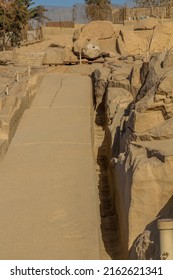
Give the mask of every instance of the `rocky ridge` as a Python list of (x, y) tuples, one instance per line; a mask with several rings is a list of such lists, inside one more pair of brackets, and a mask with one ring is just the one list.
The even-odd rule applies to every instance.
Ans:
[(29, 108), (36, 93), (39, 87), (43, 77), (45, 73), (44, 70), (33, 75), (29, 79), (26, 77), (15, 83), (13, 87), (10, 91), (9, 95), (4, 94), (0, 96), (0, 164), (4, 158), (10, 144), (14, 135), (25, 110)]
[(62, 29), (58, 36), (52, 36), (46, 38), (41, 42), (37, 43), (38, 47), (41, 52), (38, 52), (35, 46), (31, 46), (23, 47), (14, 51), (10, 51), (0, 54), (0, 64), (10, 63), (15, 64), (26, 64), (35, 63), (37, 66), (40, 65), (77, 64), (81, 59), (85, 62), (99, 61), (101, 57), (103, 61), (111, 59), (118, 58), (121, 56), (128, 57), (139, 56), (147, 59), (151, 54), (168, 50), (173, 46), (173, 26), (171, 22), (169, 23), (165, 22), (161, 23), (156, 19), (152, 18), (137, 21), (137, 24), (115, 25), (108, 21), (93, 21), (77, 29), (72, 29), (68, 35)]
[[(105, 66), (110, 69), (106, 77), (100, 70), (95, 70), (92, 76), (93, 80), (95, 95), (96, 125), (104, 130), (104, 134), (100, 147), (101, 155), (104, 160), (105, 167), (104, 172), (108, 179), (109, 191), (113, 196), (111, 201), (113, 206), (114, 212), (108, 214), (109, 217), (116, 216), (116, 230), (118, 253), (113, 256), (119, 259), (160, 259), (159, 250), (159, 233), (157, 227), (157, 218), (173, 218), (173, 214), (171, 202), (173, 190), (172, 184), (173, 180), (172, 170), (173, 160), (173, 136), (172, 132), (173, 114), (173, 98), (172, 75), (173, 68), (172, 59), (173, 52), (171, 50), (153, 55), (149, 61), (145, 61), (137, 59), (133, 61), (123, 60), (118, 60), (113, 63), (107, 63)], [(104, 179), (100, 184), (104, 184)]]

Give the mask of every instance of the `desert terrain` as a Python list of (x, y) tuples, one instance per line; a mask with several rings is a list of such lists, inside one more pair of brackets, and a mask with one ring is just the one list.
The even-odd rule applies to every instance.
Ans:
[(95, 21), (75, 28), (43, 28), (43, 40), (11, 51), (0, 52), (0, 93), (0, 194), (0, 259), (68, 259), (72, 260), (107, 259), (157, 260), (161, 258), (159, 232), (157, 221), (161, 219), (173, 219), (173, 136), (172, 132), (173, 118), (173, 23), (168, 21), (159, 22), (154, 17), (123, 25), (114, 25), (110, 22)]

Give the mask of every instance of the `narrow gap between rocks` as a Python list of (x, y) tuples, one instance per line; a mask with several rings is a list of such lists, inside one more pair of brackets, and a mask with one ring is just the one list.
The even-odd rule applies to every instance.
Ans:
[[(96, 110), (95, 105), (93, 105), (94, 109), (94, 120), (93, 118), (94, 126), (94, 152), (96, 171), (97, 180), (98, 184), (98, 188), (100, 208), (100, 218), (101, 224), (100, 226), (103, 244), (106, 252), (110, 258), (114, 260), (117, 259), (121, 259), (119, 236), (119, 229), (117, 216), (115, 206), (114, 194), (110, 185), (109, 172), (109, 163), (106, 148), (108, 144), (108, 136), (106, 132), (106, 121), (105, 112), (104, 97), (101, 103)], [(93, 104), (95, 104), (95, 97), (93, 93)], [(105, 256), (101, 254), (101, 258), (105, 259)]]

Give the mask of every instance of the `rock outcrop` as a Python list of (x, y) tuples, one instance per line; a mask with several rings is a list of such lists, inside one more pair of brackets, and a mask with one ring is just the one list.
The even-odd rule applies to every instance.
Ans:
[(115, 49), (116, 39), (116, 33), (114, 27), (112, 23), (107, 21), (94, 21), (87, 24), (79, 30), (74, 31), (74, 38), (73, 36), (74, 43), (74, 47), (73, 49), (75, 54), (79, 55), (80, 52), (82, 56), (84, 58), (90, 59), (94, 59), (98, 58), (102, 56), (109, 56), (109, 53), (116, 53), (116, 47)]
[(155, 18), (144, 18), (146, 19), (137, 20), (139, 21), (135, 24), (134, 29), (135, 30), (150, 30), (154, 29), (157, 24), (158, 24), (158, 20)]
[[(153, 32), (150, 45), (150, 51), (151, 53), (156, 52), (161, 52), (165, 50), (170, 48), (172, 46), (173, 42), (172, 36), (173, 32), (173, 30), (169, 27), (165, 25), (157, 24), (153, 30)], [(160, 39), (161, 38), (163, 39)]]
[(43, 77), (43, 73), (33, 75), (29, 80), (22, 80), (15, 84), (13, 88), (10, 90), (10, 94), (9, 96), (5, 95), (0, 97), (0, 162), (2, 161), (7, 151), (13, 137), (15, 133), (22, 116), (25, 110), (29, 108), (38, 88), (39, 88), (41, 82)]
[[(172, 55), (171, 51), (153, 55), (148, 63), (138, 60), (131, 62), (128, 72), (130, 74), (122, 74), (122, 70), (125, 65), (130, 65), (123, 61), (119, 62), (119, 68), (115, 64), (110, 66), (110, 72), (108, 76), (108, 82), (106, 90), (106, 95), (103, 95), (102, 104), (104, 103), (105, 113), (104, 129), (105, 131), (104, 145), (106, 145), (106, 153), (107, 170), (109, 181), (109, 188), (114, 195), (114, 200), (117, 218), (117, 223), (120, 239), (119, 251), (121, 255), (121, 259), (160, 259), (159, 248), (159, 238), (157, 226), (157, 218), (173, 218), (172, 206), (170, 202), (173, 192), (173, 176), (172, 172), (173, 164), (173, 88), (172, 79), (173, 67), (171, 67)], [(120, 75), (122, 79), (116, 79)]]
[[(161, 24), (155, 19), (145, 19), (139, 21), (134, 27), (134, 28), (130, 26), (126, 26), (122, 27), (117, 38), (116, 45), (116, 49), (119, 54), (124, 55), (140, 55), (144, 57), (148, 57), (150, 53), (151, 54), (158, 53), (171, 48), (173, 45), (173, 40), (172, 38), (173, 30), (172, 26), (168, 26), (165, 24)], [(162, 38), (162, 40), (159, 39)]]
[(50, 45), (52, 46), (48, 47), (46, 51), (43, 59), (43, 65), (55, 64), (61, 64), (66, 62), (77, 63), (78, 60), (76, 56), (75, 56), (70, 48), (65, 46), (57, 45)]

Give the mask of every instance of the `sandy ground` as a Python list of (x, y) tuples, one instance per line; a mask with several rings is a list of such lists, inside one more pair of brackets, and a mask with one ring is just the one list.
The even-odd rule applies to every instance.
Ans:
[(69, 31), (67, 35), (64, 31), (65, 30), (60, 30), (58, 35), (48, 35), (44, 36), (44, 40), (35, 44), (32, 44), (27, 46), (23, 46), (19, 48), (16, 48), (16, 51), (23, 52), (42, 52), (48, 47), (52, 44), (57, 44), (67, 46), (72, 46), (73, 42), (72, 41), (74, 29), (73, 31), (72, 29), (70, 33)]

